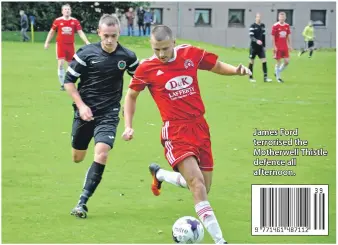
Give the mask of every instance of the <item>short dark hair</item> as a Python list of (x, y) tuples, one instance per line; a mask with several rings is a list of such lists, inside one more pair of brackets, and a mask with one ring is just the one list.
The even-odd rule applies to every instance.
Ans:
[(158, 25), (154, 27), (151, 33), (153, 37), (154, 37), (156, 41), (161, 41), (171, 39), (173, 39), (173, 35), (172, 31), (168, 26), (162, 25)]
[(100, 18), (99, 23), (99, 28), (102, 24), (106, 24), (108, 26), (118, 25), (119, 29), (120, 27), (120, 22), (118, 18), (115, 15), (105, 14)]

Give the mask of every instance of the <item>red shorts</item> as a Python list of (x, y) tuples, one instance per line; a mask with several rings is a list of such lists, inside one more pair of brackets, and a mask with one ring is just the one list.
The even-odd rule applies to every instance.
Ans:
[(56, 43), (56, 49), (57, 59), (63, 59), (69, 62), (71, 61), (75, 53), (75, 48), (73, 43)]
[(195, 156), (198, 161), (200, 169), (204, 171), (213, 171), (213, 166), (214, 166), (212, 154), (209, 127), (203, 116), (194, 120), (190, 120), (168, 121), (164, 122), (162, 129), (161, 138), (161, 142), (164, 147), (165, 151), (165, 156), (167, 160), (173, 169), (177, 170), (175, 166), (186, 158), (190, 156)]
[(274, 50), (274, 58), (278, 60), (284, 58), (289, 58), (289, 53), (288, 49), (284, 50)]

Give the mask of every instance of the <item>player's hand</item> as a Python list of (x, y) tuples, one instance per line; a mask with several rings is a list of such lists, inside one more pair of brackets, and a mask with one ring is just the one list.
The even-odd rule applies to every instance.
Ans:
[(90, 121), (94, 120), (94, 118), (91, 110), (87, 105), (83, 105), (83, 106), (79, 108), (79, 113), (82, 120), (86, 121)]
[(45, 43), (44, 46), (45, 49), (48, 49), (49, 47), (49, 43)]
[(246, 67), (241, 64), (239, 64), (236, 68), (236, 74), (241, 75), (239, 76), (250, 75), (248, 76), (252, 75), (251, 71)]
[(289, 47), (289, 51), (292, 51), (294, 49), (291, 47)]
[(133, 138), (134, 130), (132, 128), (128, 127), (126, 127), (122, 135), (122, 138), (126, 141), (128, 141), (132, 139)]
[(89, 45), (91, 43), (88, 41), (87, 40), (86, 45)]
[(262, 41), (261, 40), (257, 40), (256, 42), (258, 45), (262, 45)]

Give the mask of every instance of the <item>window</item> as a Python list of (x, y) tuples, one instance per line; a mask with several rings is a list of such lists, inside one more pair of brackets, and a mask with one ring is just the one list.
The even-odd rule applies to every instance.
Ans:
[(244, 27), (244, 20), (245, 10), (243, 9), (229, 9), (228, 14), (228, 26), (231, 27)]
[(195, 16), (194, 20), (195, 26), (211, 26), (211, 9), (195, 9)]
[(310, 18), (313, 22), (313, 25), (316, 26), (326, 26), (326, 10), (311, 10), (311, 13)]
[(163, 19), (162, 20), (163, 9), (161, 8), (152, 8), (151, 10), (153, 14), (153, 20), (156, 25), (162, 24), (163, 22), (162, 23)]
[(293, 26), (293, 10), (291, 9), (278, 9), (277, 14), (277, 21), (279, 21), (278, 18), (279, 13), (281, 12), (285, 12), (286, 16), (286, 20), (285, 22), (289, 24), (291, 26)]

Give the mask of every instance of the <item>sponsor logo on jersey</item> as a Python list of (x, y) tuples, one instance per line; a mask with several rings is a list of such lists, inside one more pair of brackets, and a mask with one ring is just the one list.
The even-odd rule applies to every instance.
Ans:
[(65, 27), (67, 26), (61, 28), (61, 30), (62, 34), (65, 35), (72, 35), (72, 30), (74, 30), (70, 27)]
[(285, 31), (281, 31), (280, 30), (279, 35), (281, 38), (285, 38), (287, 36), (287, 32)]
[(165, 87), (169, 92), (170, 90), (169, 97), (172, 101), (173, 100), (184, 98), (184, 97), (195, 94), (195, 87), (191, 86), (193, 82), (193, 78), (189, 76), (179, 76), (171, 79), (166, 83)]
[(118, 67), (120, 70), (124, 70), (126, 67), (126, 62), (122, 60), (118, 62)]
[(193, 78), (189, 76), (177, 76), (179, 77), (175, 77), (168, 81), (165, 86), (166, 89), (172, 91), (183, 89), (189, 87), (193, 82)]

